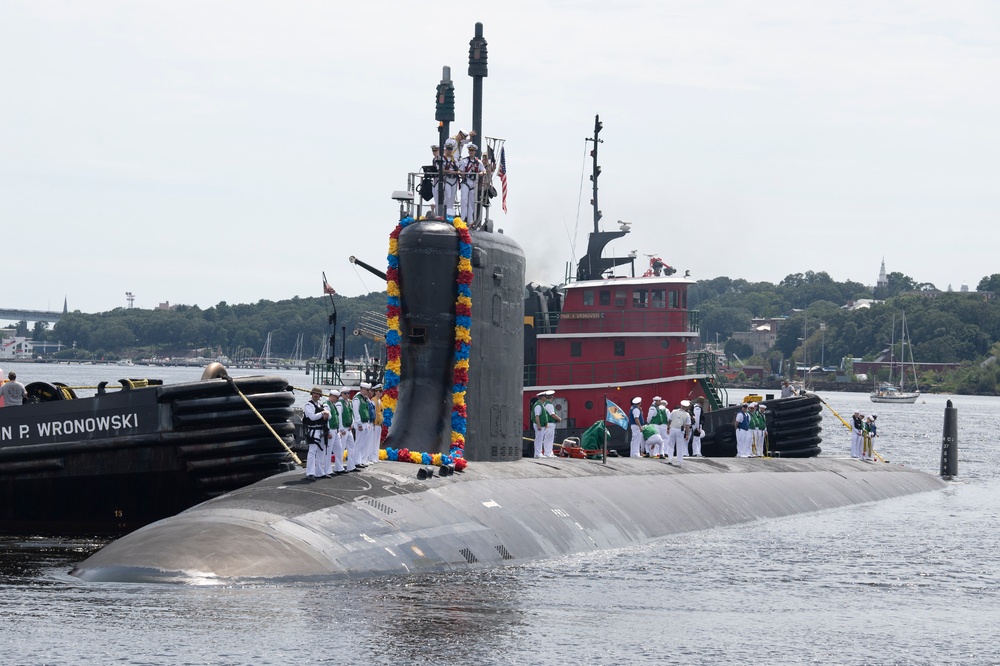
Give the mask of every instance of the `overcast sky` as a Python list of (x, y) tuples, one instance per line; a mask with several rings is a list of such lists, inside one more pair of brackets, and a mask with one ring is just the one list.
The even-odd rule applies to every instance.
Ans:
[(321, 295), (321, 270), (345, 297), (385, 288), (378, 280), (348, 264), (350, 254), (382, 267), (398, 211), (389, 194), (405, 186), (405, 173), (423, 164), (435, 135), (434, 92), (444, 64), (454, 68), (459, 126), (471, 126), (471, 84), (465, 70), (475, 21), (484, 22), (491, 71), (485, 85), (485, 134), (507, 139), (509, 215), (494, 208), (497, 225), (526, 249), (529, 281), (560, 282), (567, 262), (582, 252), (591, 223), (587, 185), (580, 196), (585, 147), (596, 113), (604, 120), (600, 201), (607, 229), (626, 219), (634, 232), (609, 246), (616, 255), (653, 253), (696, 279), (726, 276), (776, 283), (791, 272), (826, 271), (835, 279), (874, 284), (883, 255), (888, 270), (954, 290), (1000, 271), (1000, 5), (991, 2), (922, 0), (819, 3), (651, 0), (454, 2), (205, 1), (61, 2), (7, 0), (0, 4), (0, 227), (3, 231), (4, 307), (62, 309), (96, 312), (124, 306), (130, 290), (138, 308), (165, 302), (209, 306)]

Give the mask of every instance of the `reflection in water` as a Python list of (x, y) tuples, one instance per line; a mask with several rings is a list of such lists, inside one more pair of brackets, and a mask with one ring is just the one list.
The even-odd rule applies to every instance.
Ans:
[(41, 573), (48, 569), (84, 559), (98, 550), (107, 543), (107, 539), (91, 538), (60, 539), (48, 537), (16, 536), (0, 536), (0, 585), (24, 583), (33, 584), (41, 586), (53, 584), (41, 577)]
[(362, 581), (309, 588), (300, 605), (305, 615), (315, 617), (329, 617), (339, 629), (349, 629), (349, 636), (356, 636), (366, 651), (382, 660), (395, 663), (420, 663), (444, 659), (454, 663), (488, 663), (504, 652), (524, 622), (519, 602), (522, 586), (518, 569), (501, 568), (486, 571), (368, 579)]

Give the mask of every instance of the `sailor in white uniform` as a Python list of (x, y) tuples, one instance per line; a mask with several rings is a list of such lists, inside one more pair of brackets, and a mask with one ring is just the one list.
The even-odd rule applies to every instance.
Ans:
[(345, 448), (342, 432), (342, 408), (340, 404), (340, 391), (336, 389), (331, 389), (326, 403), (323, 408), (331, 413), (328, 421), (329, 429), (327, 433), (328, 447), (328, 455), (324, 456), (326, 465), (326, 474), (344, 474), (343, 455)]
[(353, 413), (352, 402), (350, 398), (350, 389), (345, 387), (341, 393), (340, 399), (337, 403), (336, 408), (338, 412), (340, 428), (339, 432), (343, 449), (347, 451), (347, 459), (345, 471), (350, 472), (357, 471), (356, 463), (358, 462), (358, 457), (356, 447), (356, 442), (353, 431)]
[(672, 454), (668, 446), (669, 430), (669, 416), (670, 412), (667, 399), (660, 399), (658, 406), (658, 416), (657, 429), (663, 443), (660, 447), (660, 455), (670, 461)]
[(691, 403), (687, 400), (683, 400), (670, 414), (667, 450), (669, 451), (673, 450), (676, 454), (676, 465), (681, 466), (687, 450), (687, 441), (690, 431), (691, 418), (687, 410)]
[(368, 453), (368, 432), (370, 427), (368, 413), (368, 403), (365, 393), (370, 387), (370, 383), (362, 382), (359, 389), (355, 394), (352, 400), (353, 421), (352, 426), (354, 431), (356, 460), (356, 467), (363, 468), (367, 467)]
[(701, 451), (701, 440), (703, 407), (705, 400), (703, 396), (696, 399), (692, 412), (692, 422), (693, 436), (691, 442), (691, 451), (692, 457), (703, 457)]
[(460, 178), (454, 152), (457, 144), (454, 139), (448, 139), (445, 144), (445, 152), (441, 164), (444, 195), (443, 204), (435, 208), (439, 215), (446, 216), (453, 215), (455, 202)]
[(561, 419), (556, 412), (555, 406), (552, 401), (552, 397), (556, 392), (553, 390), (546, 390), (544, 396), (544, 406), (547, 416), (547, 423), (545, 432), (545, 436), (542, 447), (542, 457), (555, 457), (552, 453), (555, 435), (556, 425)]
[(534, 443), (534, 457), (537, 458), (543, 457), (543, 449), (545, 441), (548, 421), (548, 413), (545, 407), (544, 401), (547, 391), (541, 391), (536, 396), (537, 399), (532, 410), (532, 421), (535, 434)]
[[(661, 396), (654, 396), (648, 409), (645, 416), (645, 421), (647, 425), (651, 425), (658, 426), (659, 422), (658, 413), (658, 409)], [(658, 455), (659, 448), (654, 452), (648, 438), (644, 438), (641, 451), (641, 454), (652, 456)]]
[(480, 180), (484, 177), (485, 167), (482, 161), (478, 157), (478, 148), (476, 144), (471, 143), (467, 146), (468, 156), (459, 161), (459, 170), (462, 174), (460, 216), (463, 221), (471, 224), (475, 222), (475, 216)]
[(632, 407), (630, 408), (628, 421), (630, 426), (631, 433), (630, 450), (630, 457), (640, 457), (644, 439), (642, 431), (642, 427), (645, 423), (641, 409), (642, 397), (635, 397), (632, 401)]
[(742, 458), (746, 458), (750, 457), (750, 417), (748, 411), (748, 403), (741, 403), (741, 411), (736, 414), (735, 420), (737, 457)]
[(855, 410), (852, 417), (851, 430), (851, 458), (861, 458), (863, 453), (863, 434), (864, 416), (857, 410)]
[(330, 414), (321, 404), (322, 396), (322, 389), (315, 385), (310, 392), (310, 400), (303, 406), (303, 425), (309, 446), (307, 457), (306, 475), (308, 479), (312, 479), (327, 476), (326, 466), (323, 462), (323, 457), (328, 455), (327, 441), (324, 434)]

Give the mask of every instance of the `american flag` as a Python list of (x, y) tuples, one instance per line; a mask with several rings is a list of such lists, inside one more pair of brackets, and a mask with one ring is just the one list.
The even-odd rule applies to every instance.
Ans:
[(327, 281), (324, 276), (323, 283), (323, 294), (336, 295), (336, 292), (333, 287), (329, 285)]
[(500, 177), (502, 193), (502, 208), (505, 213), (507, 213), (507, 194), (508, 190), (507, 185), (505, 150), (502, 146), (500, 156), (499, 177)]

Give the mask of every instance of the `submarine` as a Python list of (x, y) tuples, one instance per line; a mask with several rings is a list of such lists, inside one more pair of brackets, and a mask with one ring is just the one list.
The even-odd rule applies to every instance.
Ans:
[[(468, 218), (436, 215), (420, 200), (421, 173), (409, 173), (407, 190), (392, 195), (400, 204), (399, 221), (389, 236), (385, 416), (389, 429), (380, 461), (359, 472), (312, 481), (300, 470), (278, 474), (144, 527), (109, 544), (76, 566), (70, 574), (86, 581), (204, 584), (259, 580), (313, 580), (469, 570), (637, 545), (676, 534), (871, 502), (944, 488), (942, 479), (901, 466), (835, 458), (687, 458), (679, 466), (648, 458), (522, 458), (523, 327), (524, 253), (514, 240), (493, 227), (486, 196)], [(474, 79), (473, 124), (477, 137), (484, 137), (481, 124), (482, 80), (487, 74), (487, 46), (479, 23), (470, 45), (469, 73)], [(447, 67), (435, 95), (441, 154), (454, 116), (454, 91)], [(436, 183), (434, 212), (447, 212), (441, 178)]]

